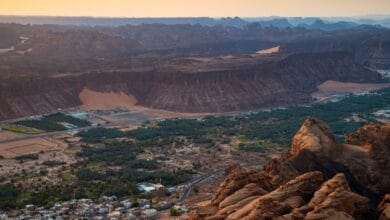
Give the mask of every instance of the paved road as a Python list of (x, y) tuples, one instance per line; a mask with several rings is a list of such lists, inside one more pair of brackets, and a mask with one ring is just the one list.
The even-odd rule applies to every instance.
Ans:
[(180, 203), (184, 202), (188, 197), (194, 187), (198, 184), (213, 178), (218, 175), (224, 172), (225, 169), (221, 169), (221, 170), (214, 171), (197, 178), (186, 184), (185, 185), (185, 189), (182, 195), (178, 201)]
[[(225, 171), (227, 167), (222, 169), (208, 173), (193, 180), (185, 184), (185, 189), (182, 195), (178, 201), (180, 203), (182, 203), (187, 199), (191, 192), (194, 187), (199, 184), (208, 180), (212, 179), (221, 174)], [(243, 167), (250, 167), (259, 168), (263, 166), (264, 165), (256, 163), (254, 164), (248, 164), (240, 165)]]

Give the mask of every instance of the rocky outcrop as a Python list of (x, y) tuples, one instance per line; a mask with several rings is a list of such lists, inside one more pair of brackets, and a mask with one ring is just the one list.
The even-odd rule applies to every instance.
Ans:
[[(313, 118), (310, 118), (304, 122), (302, 126), (293, 139), (291, 152), (293, 156), (299, 154), (304, 148), (315, 154), (317, 158), (322, 158), (322, 160), (330, 159), (332, 162), (336, 163), (345, 168), (349, 175), (349, 179), (355, 178), (360, 184), (366, 188), (365, 190), (361, 189), (363, 194), (370, 191), (374, 194), (381, 195), (385, 194), (390, 187), (390, 175), (387, 174), (390, 167), (389, 159), (390, 151), (390, 124), (376, 125), (367, 125), (361, 128), (357, 131), (348, 135), (345, 144), (337, 144), (329, 128), (325, 123)], [(357, 182), (354, 179), (350, 182)]]
[(303, 149), (307, 149), (312, 152), (318, 154), (325, 156), (331, 156), (331, 155), (339, 152), (339, 150), (334, 137), (329, 126), (313, 118), (308, 118), (303, 124), (299, 130), (295, 135), (292, 141), (291, 154), (296, 155)]
[(259, 197), (255, 200), (245, 206), (241, 209), (231, 214), (226, 218), (231, 219), (248, 219), (271, 218), (283, 215), (293, 208), (296, 208), (302, 205), (302, 197), (306, 197), (313, 193), (317, 189), (321, 183), (323, 179), (321, 172), (310, 172), (297, 177), (267, 194)]
[(236, 204), (238, 202), (242, 201), (242, 200), (252, 196), (264, 195), (268, 192), (258, 186), (254, 183), (251, 183), (244, 186), (244, 187), (236, 191), (232, 194), (223, 199), (219, 204), (219, 208), (222, 209), (229, 206)]
[(284, 216), (283, 217), (287, 219), (303, 219), (301, 218), (310, 219), (353, 219), (353, 216), (357, 216), (368, 211), (369, 209), (369, 199), (358, 194), (351, 192), (346, 178), (344, 174), (340, 173), (324, 183), (319, 190), (316, 191), (309, 203), (292, 211), (292, 213)]
[(341, 157), (337, 158), (339, 162), (344, 164), (349, 167), (351, 171), (354, 175), (361, 183), (374, 192), (380, 195), (383, 195), (389, 192), (390, 186), (390, 177), (389, 173), (390, 167), (390, 125), (389, 123), (381, 125), (368, 125), (361, 128), (356, 132), (349, 134), (346, 141), (347, 144), (343, 145), (345, 150)]
[(386, 220), (390, 219), (390, 194), (387, 194), (383, 199), (379, 206), (378, 205), (379, 216), (379, 220)]
[[(247, 169), (236, 167), (230, 171), (225, 179), (218, 188), (214, 198), (209, 206), (201, 207), (189, 216), (193, 219), (276, 219), (282, 220), (303, 219), (377, 219), (388, 219), (389, 211), (389, 195), (384, 196), (390, 190), (388, 167), (390, 156), (389, 146), (390, 124), (376, 125), (366, 125), (348, 136), (345, 144), (338, 144), (335, 140), (329, 127), (323, 122), (314, 118), (309, 118), (303, 124), (294, 137), (290, 153), (271, 161), (261, 169)], [(253, 188), (253, 193), (249, 192)]]
[[(252, 193), (251, 195), (264, 194), (268, 190), (272, 189), (273, 187), (270, 182), (268, 176), (261, 174), (261, 171), (255, 170), (247, 170), (238, 166), (237, 168), (231, 170), (225, 179), (220, 185), (212, 200), (212, 204), (219, 205), (221, 209), (226, 206), (226, 203), (231, 203), (227, 201), (234, 199), (231, 197), (241, 197), (242, 194), (246, 194), (250, 195), (248, 192), (244, 193), (250, 188), (255, 189), (256, 193)], [(237, 195), (231, 195), (235, 193)]]

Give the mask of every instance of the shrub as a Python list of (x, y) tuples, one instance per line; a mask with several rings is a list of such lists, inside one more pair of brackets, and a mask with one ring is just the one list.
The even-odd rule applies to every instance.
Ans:
[(182, 214), (181, 210), (178, 209), (174, 207), (173, 206), (170, 210), (170, 215), (173, 216), (180, 216)]

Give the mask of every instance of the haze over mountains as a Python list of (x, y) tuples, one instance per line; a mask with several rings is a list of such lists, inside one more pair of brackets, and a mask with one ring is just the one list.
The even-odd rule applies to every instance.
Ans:
[(106, 26), (136, 25), (145, 24), (154, 24), (156, 23), (169, 25), (182, 24), (190, 24), (195, 25), (197, 24), (209, 26), (222, 25), (226, 26), (243, 27), (251, 23), (256, 22), (263, 26), (272, 26), (281, 28), (290, 27), (304, 27), (310, 29), (332, 30), (355, 27), (361, 25), (372, 25), (390, 27), (390, 16), (372, 16), (350, 17), (280, 17), (276, 16), (270, 17), (247, 17), (242, 18), (238, 17), (210, 18), (210, 17), (166, 18), (120, 18), (86, 17), (60, 17), (38, 16), (0, 16), (0, 23), (15, 23), (37, 25), (47, 24), (64, 25)]

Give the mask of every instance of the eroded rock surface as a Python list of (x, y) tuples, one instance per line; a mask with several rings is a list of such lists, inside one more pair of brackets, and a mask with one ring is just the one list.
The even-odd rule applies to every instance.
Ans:
[(378, 210), (380, 214), (379, 219), (380, 220), (386, 220), (390, 219), (390, 194), (387, 194), (382, 201), (378, 207)]
[(389, 183), (390, 157), (390, 124), (374, 125), (367, 125), (348, 135), (345, 144), (337, 143), (328, 125), (316, 118), (308, 118), (293, 138), (291, 152), (271, 161), (261, 169), (247, 169), (235, 166), (229, 170), (225, 179), (217, 189), (214, 197), (208, 206), (200, 207), (189, 215), (191, 219), (332, 219), (389, 219), (390, 211)]

